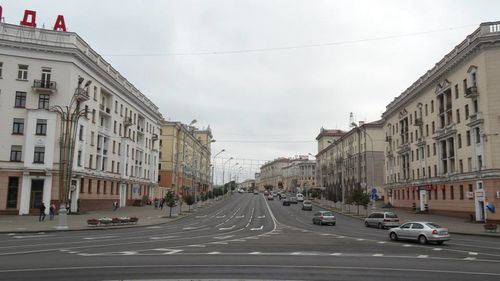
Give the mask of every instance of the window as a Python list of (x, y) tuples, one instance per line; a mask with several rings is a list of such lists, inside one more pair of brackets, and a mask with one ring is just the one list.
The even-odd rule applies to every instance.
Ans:
[(34, 158), (33, 163), (44, 163), (44, 161), (45, 147), (40, 146), (36, 146), (34, 150)]
[(91, 153), (89, 156), (89, 169), (92, 169), (93, 157), (93, 156)]
[(433, 120), (431, 124), (432, 126), (432, 134), (436, 133), (435, 132), (435, 123)]
[(443, 188), (442, 191), (442, 200), (446, 200), (446, 188)]
[(94, 89), (93, 94), (93, 100), (96, 101), (97, 101), (97, 86), (94, 86), (93, 91)]
[(0, 80), (2, 77), (2, 72), (3, 66), (3, 62), (0, 62)]
[(457, 136), (458, 148), (461, 148), (462, 147), (462, 143), (461, 134), (458, 134)]
[(481, 143), (481, 139), (480, 130), (477, 126), (474, 130), (475, 130), (475, 136), (476, 144), (477, 144)]
[(477, 155), (477, 160), (478, 170), (482, 170), (483, 163), (482, 162), (482, 157), (480, 154), (478, 157)]
[(433, 156), (437, 155), (436, 154), (436, 143), (433, 143)]
[(9, 208), (17, 208), (18, 192), (19, 181), (19, 177), (9, 177), (8, 184), (7, 200), (7, 204), (6, 207)]
[(463, 161), (461, 158), (459, 161), (459, 172), (462, 173), (464, 172), (463, 165)]
[(46, 135), (47, 127), (47, 120), (45, 119), (37, 119), (36, 128), (36, 135)]
[(96, 110), (94, 108), (92, 111), (92, 121), (95, 125)]
[(119, 173), (120, 167), (120, 162), (117, 162), (116, 173)]
[(107, 194), (107, 181), (104, 181), (103, 186), (103, 194)]
[(118, 113), (118, 101), (115, 101), (115, 105), (114, 109), (115, 113)]
[(469, 118), (469, 105), (465, 105), (465, 120), (468, 120)]
[(113, 139), (112, 149), (112, 153), (115, 154), (116, 141), (114, 140)]
[(117, 121), (115, 119), (114, 123), (113, 130), (116, 135), (117, 124)]
[(431, 113), (435, 112), (434, 111), (434, 102), (435, 101), (431, 100)]
[(471, 144), (471, 137), (470, 132), (468, 129), (466, 132), (466, 140), (467, 146), (470, 146)]
[(22, 118), (14, 118), (13, 123), (13, 129), (12, 134), (21, 135), (23, 134), (24, 130), (24, 119)]
[(19, 162), (21, 161), (22, 153), (22, 146), (20, 145), (12, 145), (11, 148), (10, 161), (13, 162)]
[(18, 75), (17, 79), (20, 80), (27, 80), (28, 78), (28, 65), (23, 65), (19, 64), (18, 67)]
[(88, 193), (91, 194), (92, 192), (92, 181), (90, 178), (88, 181)]
[(461, 200), (464, 200), (464, 189), (463, 185), (460, 185), (459, 188), (459, 197), (460, 195), (459, 199)]
[(454, 200), (454, 187), (452, 186), (450, 186), (450, 199), (453, 200)]
[(85, 140), (83, 138), (84, 126), (82, 125), (80, 125), (79, 130), (79, 140), (81, 141)]
[(80, 180), (80, 189), (79, 187), (80, 193), (84, 193), (84, 180), (83, 176)]
[(456, 118), (458, 125), (460, 122), (460, 110), (458, 109), (456, 109)]
[(77, 159), (77, 163), (78, 167), (81, 167), (82, 153), (82, 152), (80, 149), (78, 152)]
[(38, 108), (41, 109), (49, 109), (49, 102), (50, 96), (47, 94), (41, 94), (39, 95)]
[(25, 108), (26, 104), (26, 92), (21, 92), (17, 91), (16, 93), (15, 100), (15, 107), (18, 108)]
[(455, 88), (455, 99), (458, 99), (459, 97), (458, 83), (457, 85), (456, 83)]
[(95, 144), (95, 140), (94, 142), (95, 137), (95, 133), (93, 132), (91, 132), (91, 138), (90, 142), (91, 146), (94, 146)]

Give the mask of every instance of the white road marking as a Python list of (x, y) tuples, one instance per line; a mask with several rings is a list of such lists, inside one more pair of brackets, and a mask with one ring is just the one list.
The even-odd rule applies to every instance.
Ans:
[(184, 251), (182, 250), (174, 249), (176, 250), (170, 250), (167, 252), (163, 253), (163, 255), (170, 255), (180, 252)]
[(261, 215), (263, 216), (258, 216), (259, 219), (262, 219), (266, 217), (265, 215)]
[(380, 257), (384, 256), (384, 254), (373, 254), (373, 257)]
[(331, 236), (331, 234), (325, 233), (320, 234), (323, 236)]
[(9, 233), (6, 235), (13, 236), (11, 235), (16, 235), (16, 233)]
[(337, 238), (345, 238), (345, 236), (337, 236)]
[(428, 255), (420, 255), (418, 256), (416, 257), (418, 258), (428, 258)]
[(227, 245), (228, 243), (229, 242), (225, 242), (219, 241), (221, 242), (211, 242), (211, 244), (212, 244)]
[(332, 253), (331, 256), (340, 256), (343, 254), (341, 253)]
[(379, 241), (376, 243), (381, 244), (385, 244), (387, 242), (383, 241)]
[(124, 252), (119, 252), (120, 254), (125, 255), (134, 255), (139, 253), (136, 251), (122, 251)]
[(443, 249), (441, 248), (433, 248), (434, 251), (440, 251)]
[(412, 247), (412, 245), (408, 244), (403, 244), (403, 247)]
[(220, 216), (216, 216), (216, 218), (225, 218), (226, 216), (227, 215), (224, 215)]
[(29, 238), (35, 238), (46, 237), (55, 236), (53, 235), (27, 235), (25, 236), (13, 236), (13, 237), (18, 239)]
[(118, 236), (100, 236), (96, 237), (85, 237), (82, 239), (89, 240), (103, 239), (114, 238)]
[(261, 252), (251, 252), (248, 254), (253, 255), (261, 254)]
[(150, 226), (145, 228), (149, 229), (158, 229), (163, 227), (160, 226)]
[(207, 253), (207, 255), (213, 255), (220, 254), (220, 252), (211, 252)]
[(464, 258), (464, 260), (476, 260), (476, 258), (474, 257), (468, 257)]
[(234, 224), (233, 226), (225, 228), (219, 228), (219, 230), (222, 230), (220, 231), (225, 230), (230, 230), (234, 228), (235, 226)]
[(218, 236), (212, 238), (217, 239), (218, 239), (222, 240), (230, 238), (235, 236), (233, 235), (227, 235), (225, 236)]
[(478, 253), (476, 252), (470, 252), (467, 254), (472, 255), (478, 255)]
[(246, 216), (242, 215), (241, 216), (237, 216), (234, 218), (241, 219), (239, 218), (244, 218)]
[(203, 226), (199, 226), (197, 227), (184, 227), (183, 230), (193, 230), (205, 227)]
[(206, 245), (199, 244), (196, 244), (192, 245), (188, 245), (188, 247), (206, 247)]
[(252, 231), (261, 230), (263, 229), (263, 225), (258, 228), (253, 228), (249, 229)]
[(355, 240), (357, 241), (362, 241), (366, 240), (362, 238), (358, 238), (358, 239)]
[(230, 241), (234, 242), (244, 242), (247, 240), (241, 239), (234, 239)]

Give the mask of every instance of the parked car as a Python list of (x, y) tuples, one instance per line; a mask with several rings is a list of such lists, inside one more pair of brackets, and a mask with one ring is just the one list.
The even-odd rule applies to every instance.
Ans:
[(304, 200), (302, 203), (302, 210), (307, 210), (312, 211), (312, 202), (309, 200)]
[(400, 225), (400, 222), (398, 217), (395, 213), (391, 212), (373, 212), (364, 220), (365, 226), (369, 227), (370, 226), (375, 226), (381, 229), (383, 228), (387, 228), (396, 227)]
[(270, 200), (274, 200), (274, 196), (273, 198), (272, 194), (268, 194), (270, 195), (267, 195), (267, 199)]
[(289, 200), (291, 204), (297, 204), (297, 198), (295, 197), (290, 197), (290, 199)]
[(413, 240), (417, 241), (421, 244), (426, 244), (429, 242), (434, 242), (440, 245), (445, 241), (447, 241), (451, 238), (447, 228), (444, 228), (439, 225), (435, 223), (429, 222), (407, 222), (396, 228), (392, 228), (388, 231), (390, 239), (394, 241), (401, 239), (404, 240)]
[(314, 225), (315, 224), (320, 224), (320, 225), (324, 224), (328, 224), (335, 225), (336, 223), (336, 219), (332, 212), (330, 211), (319, 211), (315, 213), (314, 214), (312, 220)]
[(304, 201), (304, 197), (303, 194), (299, 193), (297, 193), (296, 196), (298, 202), (302, 202)]
[(283, 204), (282, 202), (283, 206), (290, 206), (290, 201), (287, 199), (283, 200)]

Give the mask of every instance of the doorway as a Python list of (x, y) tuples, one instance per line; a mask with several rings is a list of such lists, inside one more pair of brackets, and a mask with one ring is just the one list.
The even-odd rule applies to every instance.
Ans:
[(43, 201), (43, 196), (44, 180), (42, 179), (33, 179), (31, 183), (30, 205), (31, 210), (32, 209), (38, 209)]

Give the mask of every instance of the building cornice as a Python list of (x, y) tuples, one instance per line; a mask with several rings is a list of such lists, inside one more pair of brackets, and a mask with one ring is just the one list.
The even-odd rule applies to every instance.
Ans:
[(398, 111), (406, 104), (418, 96), (427, 88), (432, 86), (444, 78), (443, 76), (473, 53), (479, 50), (485, 46), (492, 46), (497, 47), (500, 42), (500, 22), (488, 22), (486, 23), (482, 23), (479, 28), (469, 35), (458, 45), (442, 59), (431, 69), (429, 70), (416, 81), (407, 89), (386, 106), (386, 110), (382, 115), (382, 117), (386, 117)]

